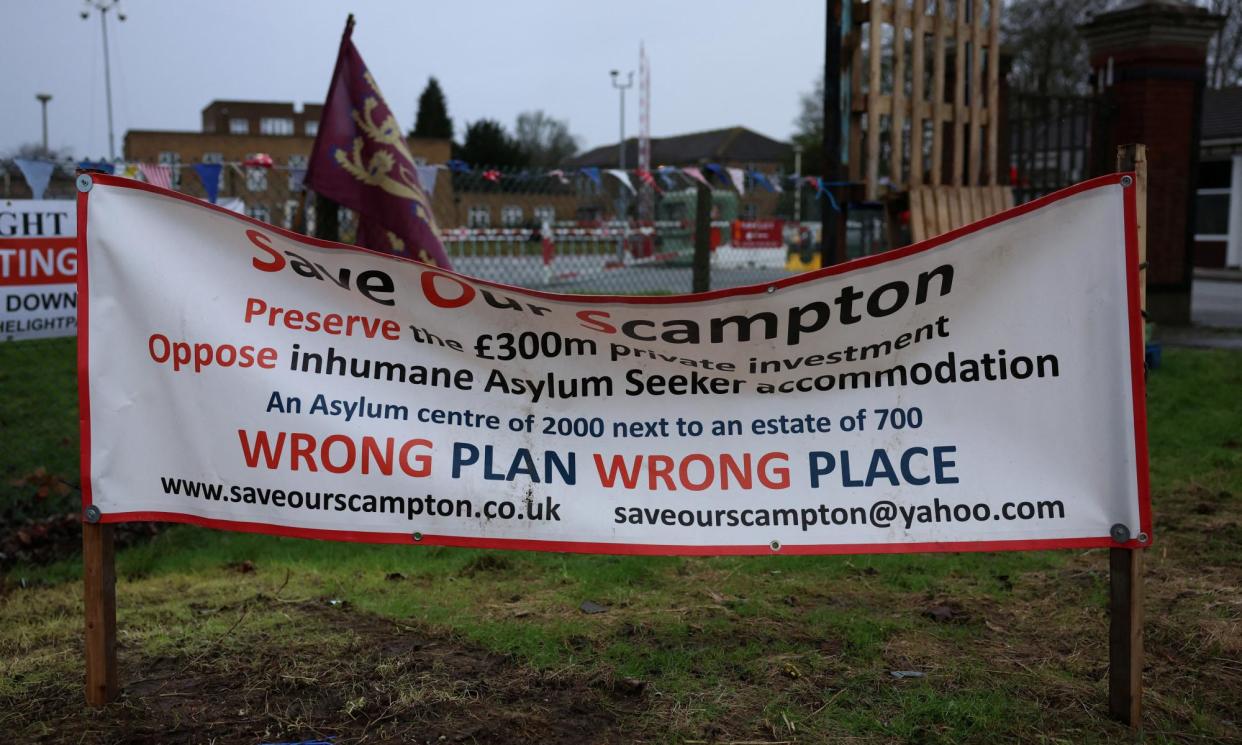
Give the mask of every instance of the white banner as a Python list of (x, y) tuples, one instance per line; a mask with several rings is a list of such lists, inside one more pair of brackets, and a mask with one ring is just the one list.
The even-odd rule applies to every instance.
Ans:
[(489, 284), (400, 259), (299, 236), (145, 184), (98, 175), (87, 199), (81, 323), (85, 331), (83, 466), (88, 520), (176, 520), (223, 528), (347, 540), (622, 553), (694, 554), (879, 552), (1103, 546), (1150, 541), (1133, 190), (1116, 175), (1098, 179), (925, 243), (767, 285), (690, 296), (638, 298), (554, 295)]
[(0, 341), (49, 337), (75, 336), (76, 332), (76, 204), (69, 200), (5, 200), (0, 203)]

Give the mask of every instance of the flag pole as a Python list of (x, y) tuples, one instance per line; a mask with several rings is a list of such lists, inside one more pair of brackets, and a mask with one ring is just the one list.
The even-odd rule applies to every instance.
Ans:
[[(316, 192), (314, 201), (315, 215), (315, 237), (326, 240), (340, 241), (339, 222), (337, 214), (338, 206), (334, 201)], [(345, 46), (350, 42), (355, 21), (354, 15), (349, 13), (345, 24), (331, 81), (335, 81), (338, 77), (344, 56)], [(325, 98), (313, 151), (318, 144), (318, 138), (325, 129), (324, 119), (329, 115), (333, 108), (336, 87), (330, 83), (328, 93)], [(312, 157), (303, 181), (304, 185), (312, 183), (312, 173), (317, 159)]]

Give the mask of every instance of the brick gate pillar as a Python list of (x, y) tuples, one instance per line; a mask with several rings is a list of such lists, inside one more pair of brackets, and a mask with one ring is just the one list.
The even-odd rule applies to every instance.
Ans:
[(1101, 95), (1100, 118), (1093, 130), (1096, 162), (1112, 164), (1116, 144), (1145, 143), (1148, 155), (1148, 315), (1152, 321), (1179, 324), (1190, 323), (1194, 204), (1197, 176), (1202, 98), (1206, 75), (1206, 46), (1225, 19), (1198, 7), (1171, 0), (1147, 2), (1098, 15), (1079, 28), (1087, 41), (1097, 92)]

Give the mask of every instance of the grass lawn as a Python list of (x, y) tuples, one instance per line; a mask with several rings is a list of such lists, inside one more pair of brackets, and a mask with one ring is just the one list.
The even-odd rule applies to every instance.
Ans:
[[(0, 729), (17, 742), (284, 742), (337, 736), (337, 744), (355, 742), (1109, 742), (1128, 735), (1106, 717), (1107, 557), (1103, 551), (841, 557), (629, 558), (335, 544), (177, 527), (118, 555), (119, 656), (126, 693), (119, 703), (95, 712), (82, 705), (81, 572), (77, 562), (10, 570), (0, 602)], [(1168, 349), (1148, 388), (1156, 543), (1147, 555), (1147, 742), (1240, 742), (1242, 730), (1242, 353)], [(922, 677), (894, 678), (892, 671), (916, 671)], [(587, 614), (584, 600), (608, 610)]]
[(80, 481), (76, 368), (76, 337), (0, 343), (0, 526), (76, 509), (82, 499), (76, 489)]

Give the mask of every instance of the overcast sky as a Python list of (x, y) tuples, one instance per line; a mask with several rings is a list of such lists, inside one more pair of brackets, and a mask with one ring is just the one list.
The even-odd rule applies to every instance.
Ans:
[[(200, 109), (214, 99), (320, 102), (324, 98), (347, 11), (356, 13), (355, 42), (404, 128), (413, 125), (417, 97), (431, 74), (441, 80), (458, 136), (468, 121), (492, 116), (511, 128), (518, 112), (537, 108), (567, 120), (586, 148), (618, 140), (618, 93), (610, 87), (609, 69), (637, 70), (639, 41), (645, 41), (652, 67), (652, 130), (655, 137), (740, 124), (782, 140), (790, 135), (800, 93), (809, 88), (822, 64), (824, 2), (812, 0), (641, 0), (621, 3), (580, 0), (405, 2), (394, 0), (315, 1), (297, 0), (123, 0), (124, 24), (108, 13), (117, 155), (127, 128), (200, 130)], [(69, 148), (77, 158), (108, 154), (102, 46), (98, 14), (82, 21), (83, 0), (0, 0), (6, 22), (0, 57), (0, 155), (41, 138), (38, 91), (54, 95), (49, 107), (49, 145)], [(626, 99), (626, 136), (637, 134), (637, 83)]]

